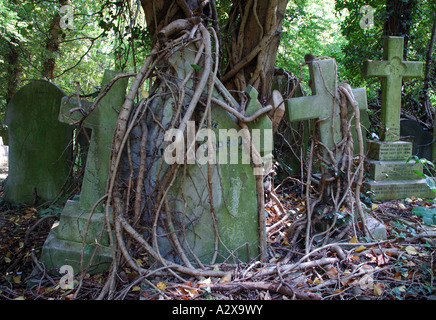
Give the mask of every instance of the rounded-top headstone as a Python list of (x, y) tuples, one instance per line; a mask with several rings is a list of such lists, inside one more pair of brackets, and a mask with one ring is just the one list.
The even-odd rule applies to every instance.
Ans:
[(5, 200), (12, 203), (19, 203), (32, 204), (37, 200), (45, 201), (56, 199), (68, 177), (71, 165), (72, 147), (71, 141), (72, 137), (72, 127), (58, 121), (60, 102), (65, 93), (52, 83), (42, 80), (33, 80), (18, 91), (7, 106), (5, 121), (9, 130), (9, 168), (8, 177), (5, 184)]

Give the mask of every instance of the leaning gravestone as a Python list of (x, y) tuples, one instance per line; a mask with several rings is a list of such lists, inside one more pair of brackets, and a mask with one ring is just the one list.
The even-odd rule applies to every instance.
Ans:
[[(312, 96), (306, 96), (287, 99), (287, 115), (288, 121), (292, 122), (304, 120), (319, 119), (319, 128), (320, 140), (323, 145), (330, 149), (332, 148), (342, 140), (340, 113), (337, 78), (336, 64), (334, 59), (328, 59), (324, 60), (314, 61), (309, 65), (312, 92)], [(366, 92), (365, 88), (361, 88), (352, 90), (354, 96), (359, 105), (359, 107), (363, 120), (367, 116), (365, 111), (367, 107)], [(351, 106), (348, 107), (349, 113), (352, 112)], [(358, 153), (358, 147), (353, 149)], [(365, 131), (362, 136), (365, 138)], [(340, 156), (337, 152), (336, 157)]]
[[(266, 227), (260, 224), (257, 209), (256, 177), (250, 162), (243, 162), (244, 146), (239, 136), (240, 130), (236, 117), (213, 103), (211, 107), (212, 128), (216, 150), (207, 150), (207, 142), (203, 143), (204, 137), (199, 139), (193, 163), (187, 160), (175, 179), (167, 195), (169, 209), (175, 225), (180, 226), (177, 231), (178, 240), (186, 252), (195, 254), (202, 263), (219, 262), (230, 260), (231, 262), (248, 261), (257, 257), (259, 253), (259, 246), (263, 245), (259, 237), (259, 229)], [(171, 129), (171, 120), (174, 115), (174, 102), (171, 95), (162, 95), (166, 87), (162, 84), (149, 108), (147, 125), (148, 129), (147, 159), (148, 163), (148, 175), (145, 182), (145, 200), (151, 197), (157, 186), (157, 169), (162, 168), (161, 172), (165, 172), (166, 164), (161, 167), (160, 162), (165, 155), (167, 149), (163, 150), (164, 131), (159, 127), (164, 126), (166, 132)], [(248, 125), (252, 133), (257, 128), (260, 135), (259, 151), (266, 161), (272, 153), (272, 124), (268, 116), (264, 115)], [(172, 81), (181, 81), (192, 68), (195, 50), (190, 46), (172, 55), (168, 62), (174, 67), (175, 73)], [(168, 231), (157, 227), (159, 253), (166, 259), (179, 262), (179, 258), (173, 249)], [(262, 107), (259, 103), (256, 90), (250, 86), (246, 91), (249, 99), (246, 109), (247, 117)], [(216, 78), (217, 85), (220, 89), (213, 92), (214, 98), (224, 101), (232, 96)], [(208, 190), (208, 162), (214, 158), (217, 164), (211, 164), (212, 168), (210, 177), (215, 217), (213, 217)], [(207, 126), (199, 127), (199, 120), (187, 124), (186, 136), (195, 139), (195, 129), (199, 131)], [(153, 207), (145, 209), (144, 220), (149, 221), (154, 219)], [(192, 91), (193, 83), (189, 81), (184, 87), (186, 92)], [(197, 262), (190, 253), (187, 257), (193, 265)], [(207, 154), (206, 163), (198, 160), (203, 154)], [(233, 104), (239, 112), (241, 108), (233, 98)], [(161, 126), (156, 125), (155, 118), (160, 119)], [(185, 98), (184, 105), (189, 105), (189, 98)], [(216, 237), (216, 230), (219, 234), (219, 241)], [(231, 149), (237, 152), (236, 156)]]
[(404, 39), (400, 37), (389, 37), (384, 40), (383, 61), (365, 61), (363, 71), (364, 77), (382, 77), (382, 97), (381, 116), (382, 126), (380, 134), (381, 141), (372, 141), (368, 142), (369, 153), (366, 161), (372, 179), (366, 183), (367, 191), (377, 200), (391, 200), (414, 196), (426, 198), (436, 196), (426, 184), (425, 179), (420, 179), (413, 171), (423, 171), (423, 165), (414, 161), (406, 162), (412, 154), (412, 142), (400, 141), (401, 90), (403, 78), (412, 78), (422, 76), (423, 66), (422, 62), (409, 62), (403, 61), (403, 53)]
[[(104, 217), (104, 211), (101, 205), (97, 206), (91, 218), (88, 229), (86, 228), (88, 218), (93, 207), (104, 194), (109, 170), (109, 165), (113, 134), (118, 116), (118, 111), (124, 100), (128, 78), (122, 78), (116, 82), (100, 102), (97, 107), (84, 121), (84, 126), (92, 130), (86, 165), (80, 195), (77, 199), (68, 201), (63, 209), (58, 226), (52, 229), (44, 245), (41, 258), (47, 268), (58, 268), (64, 265), (70, 265), (76, 273), (80, 270), (80, 260), (83, 242), (85, 243), (84, 252), (84, 267), (86, 267), (95, 249), (97, 250), (92, 263), (98, 265), (89, 272), (97, 272), (105, 270), (112, 259), (108, 236), (103, 227)], [(72, 124), (81, 118), (81, 114), (77, 112), (70, 114), (70, 110), (78, 107), (78, 101), (72, 97), (67, 104), (67, 98), (64, 98), (58, 107), (59, 122)], [(104, 90), (105, 85), (119, 73), (107, 69), (103, 77), (101, 90)], [(81, 100), (82, 107), (86, 112), (92, 104)], [(85, 229), (87, 232), (85, 241), (84, 239)], [(98, 234), (102, 233), (101, 240)]]
[(5, 184), (5, 199), (12, 203), (18, 203), (33, 204), (38, 196), (42, 201), (55, 199), (66, 182), (70, 171), (72, 151), (72, 127), (57, 120), (60, 102), (65, 93), (50, 82), (39, 80), (34, 80), (22, 88), (16, 93), (7, 107), (5, 121), (9, 128), (9, 168), (8, 177)]

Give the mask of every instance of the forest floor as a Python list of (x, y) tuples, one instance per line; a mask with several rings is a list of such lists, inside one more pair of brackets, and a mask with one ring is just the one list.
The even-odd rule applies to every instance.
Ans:
[[(302, 239), (293, 244), (288, 234), (290, 226), (305, 212), (305, 204), (292, 188), (284, 188), (276, 192), (284, 211), (279, 208), (277, 202), (266, 201), (268, 237), (269, 262), (264, 264), (256, 262), (234, 266), (219, 265), (220, 270), (228, 268), (229, 272), (225, 277), (200, 279), (165, 276), (143, 279), (127, 266), (118, 276), (120, 284), (115, 298), (129, 300), (261, 300), (321, 299), (330, 300), (436, 300), (435, 226), (425, 225), (422, 219), (411, 211), (416, 207), (424, 207), (431, 211), (436, 205), (433, 201), (418, 199), (400, 200), (371, 204), (370, 214), (385, 225), (387, 232), (387, 241), (369, 242), (350, 233), (339, 243), (325, 243), (314, 241), (312, 250), (304, 261), (300, 259), (306, 255)], [(95, 299), (105, 282), (107, 274), (85, 275), (80, 291), (75, 298), (75, 289), (62, 289), (59, 283), (60, 279), (38, 271), (38, 280), (29, 286), (29, 279), (36, 279), (32, 273), (36, 268), (43, 244), (57, 215), (50, 215), (58, 210), (31, 206), (0, 210), (0, 300), (48, 300)]]

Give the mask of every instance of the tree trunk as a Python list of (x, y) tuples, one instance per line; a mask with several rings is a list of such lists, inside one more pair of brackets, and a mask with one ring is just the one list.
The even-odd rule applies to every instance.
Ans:
[[(221, 39), (221, 48), (225, 55), (221, 60), (226, 62), (225, 73), (221, 79), (229, 90), (244, 91), (247, 85), (253, 85), (259, 92), (259, 97), (264, 100), (268, 99), (271, 94), (271, 86), (277, 52), (280, 40), (280, 33), (288, 0), (261, 1), (257, 0), (233, 0), (229, 16), (229, 21), (224, 32), (229, 36)], [(214, 14), (215, 1), (209, 0), (179, 0), (175, 1), (153, 0), (140, 0), (145, 13), (148, 30), (155, 40), (159, 31), (165, 26), (176, 19), (189, 17), (193, 15), (200, 15), (204, 18), (216, 18)], [(238, 98), (243, 99), (241, 94)]]
[(432, 68), (433, 62), (433, 51), (436, 38), (436, 13), (433, 13), (433, 24), (431, 30), (431, 37), (428, 46), (427, 50), (425, 67), (423, 87), (423, 95), (421, 101), (421, 103), (430, 121), (433, 122), (433, 112), (431, 107), (431, 103), (429, 95), (430, 81), (431, 80), (430, 76), (430, 72)]
[(277, 52), (280, 40), (280, 34), (288, 0), (279, 0), (265, 1), (251, 0), (245, 1), (239, 0), (235, 0), (229, 15), (229, 21), (227, 31), (231, 39), (227, 45), (227, 52), (228, 58), (226, 71), (222, 78), (223, 82), (229, 90), (243, 91), (249, 85), (254, 86), (259, 92), (259, 96), (263, 100), (267, 100), (271, 94), (271, 87)]
[(410, 33), (410, 29), (412, 25), (413, 14), (417, 6), (417, 0), (387, 0), (386, 5), (387, 18), (385, 23), (384, 30), (384, 35), (389, 36), (400, 36), (404, 37), (404, 51), (403, 58), (406, 59), (407, 55), (408, 41)]
[[(55, 65), (55, 55), (59, 50), (59, 37), (61, 33), (60, 23), (61, 17), (59, 13), (56, 13), (53, 17), (50, 26), (49, 31), (49, 35), (46, 42), (45, 46), (48, 52), (48, 57), (43, 63), (42, 75), (48, 79), (53, 79), (54, 75)], [(59, 0), (59, 5), (60, 7), (67, 4), (69, 2), (66, 0)]]
[(21, 72), (21, 69), (19, 63), (19, 54), (18, 50), (19, 40), (14, 38), (8, 43), (9, 52), (5, 56), (6, 60), (8, 64), (7, 70), (8, 74), (8, 78), (6, 98), (6, 104), (8, 104), (17, 90), (19, 81), (19, 77)]

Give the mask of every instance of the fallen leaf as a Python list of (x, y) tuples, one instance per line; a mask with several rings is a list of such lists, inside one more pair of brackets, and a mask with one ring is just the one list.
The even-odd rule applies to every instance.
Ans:
[(382, 254), (377, 256), (377, 265), (380, 266), (388, 264), (389, 260), (389, 258), (384, 256), (384, 254), (383, 256)]
[(403, 285), (396, 288), (401, 292), (405, 292), (406, 291), (406, 287), (407, 286)]
[(21, 282), (21, 275), (18, 275), (12, 278), (14, 283), (16, 284), (20, 284)]
[(381, 283), (377, 283), (375, 284), (374, 285), (374, 293), (378, 296), (380, 296), (382, 293), (383, 292), (382, 285)]
[(16, 298), (13, 299), (16, 300), (25, 300), (25, 297), (24, 296), (20, 296)]
[[(141, 290), (141, 287), (139, 286), (134, 286), (131, 291), (133, 292), (137, 292)], [(158, 288), (160, 289), (159, 286)], [(162, 288), (161, 290), (163, 290)]]
[(353, 236), (350, 240), (349, 242), (352, 243), (357, 243), (357, 239), (356, 236)]
[(322, 280), (317, 277), (316, 277), (314, 281), (312, 282), (316, 285), (323, 283), (323, 280)]
[(396, 272), (394, 278), (397, 280), (401, 280), (401, 273), (400, 272)]
[(398, 205), (399, 208), (403, 210), (406, 210), (407, 209), (405, 205), (403, 203), (399, 202)]
[(337, 267), (332, 266), (326, 273), (327, 276), (332, 279), (333, 278), (337, 278), (338, 272), (336, 268)]
[(210, 277), (206, 279), (204, 279), (198, 282), (198, 286), (199, 285), (202, 286), (200, 285), (209, 286), (211, 283), (211, 279)]
[(378, 204), (373, 203), (371, 207), (372, 210), (374, 210), (378, 208)]
[(232, 277), (232, 272), (230, 272), (232, 271), (228, 272), (221, 278), (219, 282), (222, 283), (227, 283), (231, 281)]
[(362, 245), (361, 245), (355, 249), (355, 252), (360, 252), (366, 249), (366, 247)]
[(193, 298), (198, 295), (198, 291), (195, 289), (190, 289), (192, 290), (187, 290), (188, 293), (191, 298)]
[(161, 290), (165, 290), (166, 286), (167, 286), (165, 282), (159, 281), (156, 286), (157, 288)]
[(417, 255), (418, 253), (418, 252), (415, 248), (411, 246), (407, 246), (405, 249), (408, 254), (413, 255)]
[(351, 256), (350, 259), (351, 262), (359, 262), (360, 260), (359, 256), (355, 255), (353, 256)]

